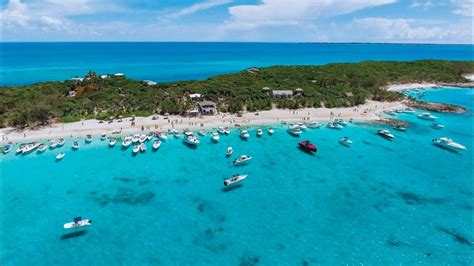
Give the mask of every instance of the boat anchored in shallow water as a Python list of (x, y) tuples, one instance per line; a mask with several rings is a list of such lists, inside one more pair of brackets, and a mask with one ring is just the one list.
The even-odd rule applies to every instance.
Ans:
[(350, 147), (351, 146), (353, 142), (347, 137), (343, 137), (339, 139), (339, 143), (347, 147)]
[(235, 174), (233, 177), (228, 179), (224, 180), (224, 186), (228, 186), (243, 180), (247, 178), (248, 175), (243, 175)]
[(11, 146), (8, 144), (7, 144), (3, 146), (3, 152), (4, 154), (8, 154), (11, 150)]
[(25, 155), (33, 151), (39, 147), (40, 143), (37, 143), (34, 142), (27, 144), (23, 147), (22, 152), (23, 155)]
[(216, 132), (212, 132), (211, 134), (211, 138), (213, 142), (218, 142), (220, 138), (219, 134)]
[(435, 123), (430, 124), (431, 127), (435, 129), (443, 129), (445, 126), (441, 124)]
[(132, 142), (132, 137), (128, 136), (127, 137), (126, 136), (122, 142), (122, 146), (124, 149), (129, 147), (132, 144), (133, 140)]
[(184, 142), (190, 145), (196, 146), (200, 143), (199, 139), (197, 139), (191, 131), (186, 131), (185, 133), (184, 131), (185, 139), (184, 137)]
[(135, 156), (140, 150), (140, 145), (139, 144), (135, 144), (133, 148), (132, 152)]
[(37, 152), (40, 153), (45, 152), (47, 150), (48, 146), (49, 145), (44, 144), (40, 144), (38, 147)]
[(269, 135), (273, 135), (275, 131), (274, 130), (273, 128), (269, 128), (268, 127), (267, 132)]
[(390, 140), (394, 138), (394, 135), (389, 132), (391, 131), (385, 130), (379, 130), (378, 129), (377, 134), (387, 139), (391, 139)]
[(304, 150), (312, 152), (317, 152), (317, 147), (308, 140), (304, 141), (299, 142), (299, 147), (303, 149)]
[(392, 127), (394, 128), (392, 129), (399, 131), (405, 132), (406, 131), (406, 127), (404, 127), (400, 125), (396, 125)]
[(161, 145), (161, 141), (159, 140), (155, 140), (152, 145), (152, 149), (156, 151), (157, 150), (158, 150)]
[(201, 136), (205, 136), (206, 134), (205, 130), (202, 129), (197, 133)]
[(59, 161), (64, 158), (65, 154), (66, 153), (62, 152), (58, 154), (57, 154), (55, 158), (56, 158), (56, 161)]
[(331, 129), (335, 129), (339, 130), (343, 129), (343, 126), (335, 122), (329, 122), (327, 125), (327, 127)]
[(258, 136), (256, 137), (260, 137), (263, 136), (263, 130), (260, 128), (258, 128), (257, 131), (256, 135)]
[(443, 148), (454, 151), (459, 152), (466, 150), (466, 147), (458, 143), (453, 141), (453, 140), (446, 137), (440, 137), (442, 138), (433, 139), (432, 142), (433, 144), (442, 148)]
[(83, 219), (80, 217), (75, 217), (73, 222), (67, 223), (63, 225), (64, 229), (72, 229), (86, 226), (90, 226), (92, 224), (92, 220), (88, 219)]
[(308, 127), (311, 128), (319, 128), (320, 126), (319, 122), (315, 121), (312, 121), (308, 123)]
[(300, 136), (303, 132), (299, 126), (297, 125), (290, 125), (287, 130), (289, 134), (293, 135), (294, 136)]
[(92, 135), (88, 134), (87, 136), (86, 134), (85, 142), (87, 143), (91, 143), (92, 141)]
[(144, 153), (145, 151), (146, 153), (147, 147), (145, 143), (143, 143), (139, 144), (139, 146), (140, 152)]
[(247, 130), (241, 130), (240, 135), (241, 138), (245, 140), (247, 140), (250, 136)]
[(74, 150), (78, 150), (79, 148), (79, 143), (77, 141), (74, 141), (73, 145), (72, 143), (72, 149)]
[(160, 140), (165, 141), (169, 138), (167, 136), (166, 133), (162, 132), (161, 132), (157, 132), (157, 135)]
[(237, 159), (236, 158), (233, 162), (234, 165), (241, 165), (246, 163), (252, 159), (252, 157), (250, 156), (244, 155), (239, 156)]
[(108, 145), (110, 147), (114, 147), (117, 141), (117, 139), (115, 138), (111, 138)]
[(229, 147), (227, 148), (226, 157), (230, 157), (233, 153), (233, 148), (231, 147)]
[(432, 121), (433, 121), (437, 119), (437, 117), (432, 115), (432, 114), (428, 112), (424, 112), (421, 114), (417, 116), (421, 119)]

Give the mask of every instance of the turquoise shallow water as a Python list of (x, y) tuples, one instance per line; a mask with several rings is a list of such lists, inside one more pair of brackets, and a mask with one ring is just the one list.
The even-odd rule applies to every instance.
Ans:
[[(237, 132), (221, 137), (219, 144), (212, 144), (207, 136), (197, 149), (190, 149), (179, 140), (171, 139), (162, 145), (159, 151), (131, 156), (131, 150), (107, 149), (106, 143), (97, 140), (75, 152), (70, 150), (71, 139), (63, 149), (68, 154), (60, 163), (53, 162), (56, 152), (48, 151), (41, 155), (32, 154), (20, 157), (10, 154), (2, 157), (1, 176), (1, 260), (3, 265), (129, 265), (172, 264), (253, 265), (257, 262), (264, 265), (332, 265), (347, 264), (382, 265), (396, 264), (413, 265), (473, 265), (473, 115), (473, 89), (455, 90), (428, 90), (423, 99), (461, 104), (469, 108), (469, 113), (460, 115), (439, 114), (439, 121), (447, 127), (441, 131), (431, 129), (426, 122), (408, 114), (399, 117), (414, 124), (406, 133), (392, 131), (397, 136), (392, 142), (375, 135), (378, 125), (351, 125), (341, 131), (324, 128), (306, 131), (301, 138), (291, 137), (280, 127), (273, 136), (255, 137), (255, 129), (251, 130), (251, 138), (247, 141), (239, 140)], [(432, 146), (431, 139), (445, 135), (467, 146), (466, 154), (457, 154)], [(63, 224), (78, 215), (92, 219), (93, 225), (74, 234), (62, 228)], [(221, 181), (235, 173), (249, 174), (248, 178), (233, 189), (224, 190)], [(295, 148), (302, 138), (312, 140), (320, 149), (314, 157)], [(234, 167), (230, 161), (242, 153), (255, 157), (247, 166)], [(349, 149), (336, 141), (343, 136), (349, 136), (355, 142)], [(226, 146), (233, 146), (236, 154), (230, 159), (225, 158)]]

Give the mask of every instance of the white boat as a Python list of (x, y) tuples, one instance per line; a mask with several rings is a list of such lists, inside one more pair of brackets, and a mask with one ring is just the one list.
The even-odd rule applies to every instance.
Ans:
[(297, 125), (290, 125), (287, 130), (291, 135), (295, 136), (299, 136), (303, 133), (299, 126)]
[(272, 128), (268, 128), (267, 131), (269, 135), (273, 135), (274, 133), (274, 129)]
[(115, 138), (111, 138), (108, 145), (110, 147), (114, 147), (117, 141), (117, 139)]
[(16, 150), (17, 155), (18, 154), (23, 153), (24, 147), (25, 149), (26, 144), (20, 144), (18, 148)]
[(437, 146), (451, 150), (457, 152), (466, 150), (466, 147), (460, 144), (453, 141), (453, 140), (446, 137), (440, 137), (442, 138), (434, 139), (433, 138), (432, 143)]
[(3, 146), (3, 152), (4, 154), (8, 154), (11, 150), (11, 146), (8, 144), (7, 144)]
[(236, 159), (233, 162), (234, 165), (240, 165), (245, 163), (252, 159), (252, 157), (246, 155), (242, 155), (240, 156)]
[(197, 133), (201, 136), (205, 136), (206, 134), (205, 130), (202, 129)]
[(140, 152), (145, 152), (147, 149), (147, 147), (145, 143), (141, 143), (139, 146)]
[(263, 136), (263, 130), (260, 128), (258, 128), (257, 131), (256, 135), (258, 136), (256, 137), (260, 137)]
[(377, 133), (378, 134), (388, 139), (393, 139), (394, 137), (394, 135), (389, 132), (391, 131), (385, 130), (378, 130)]
[(223, 128), (225, 127), (218, 127), (217, 130), (219, 134), (225, 134), (226, 132), (227, 131)]
[(132, 137), (128, 136), (127, 137), (126, 136), (122, 142), (122, 146), (123, 148), (127, 148), (131, 145), (133, 141), (132, 142)]
[(76, 140), (72, 145), (72, 149), (77, 150), (79, 149), (79, 144)]
[(147, 135), (143, 134), (141, 136), (140, 134), (139, 141), (141, 143), (145, 143), (143, 142), (147, 141)]
[(92, 223), (93, 222), (89, 219), (83, 219), (80, 217), (76, 217), (75, 219), (74, 217), (74, 222), (72, 222), (64, 224), (64, 229), (70, 229), (82, 227), (86, 226), (90, 226)]
[(431, 127), (435, 129), (443, 129), (445, 126), (441, 124), (435, 123), (430, 124)]
[(174, 130), (173, 128), (172, 133), (175, 138), (180, 138), (181, 136), (181, 135), (175, 128)]
[(152, 145), (152, 149), (155, 150), (159, 149), (159, 148), (161, 145), (161, 141), (159, 140), (155, 140)]
[(188, 131), (183, 133), (185, 134), (184, 142), (191, 145), (198, 145), (200, 142), (194, 135), (192, 132)]
[(140, 145), (136, 144), (135, 144), (132, 151), (133, 154), (137, 154), (140, 150)]
[(60, 138), (57, 144), (58, 147), (60, 147), (64, 145), (65, 143), (65, 139), (64, 138)]
[(334, 122), (342, 126), (343, 126), (343, 127), (348, 125), (348, 122), (345, 121), (341, 119), (335, 119)]
[(423, 112), (423, 113), (418, 115), (419, 118), (421, 119), (433, 121), (437, 119), (437, 117), (432, 115), (431, 113), (427, 112)]
[(226, 156), (229, 157), (233, 154), (233, 148), (229, 146), (227, 149)]
[(153, 133), (152, 134), (151, 132), (147, 134), (146, 139), (148, 141), (152, 140), (154, 136)]
[(63, 157), (64, 159), (65, 153), (63, 152), (60, 153), (55, 156), (57, 157), (55, 157), (57, 161), (61, 160)]
[(212, 132), (211, 135), (213, 137), (211, 137), (214, 142), (218, 142), (220, 138), (219, 134), (216, 132)]
[(39, 147), (40, 143), (37, 143), (33, 142), (28, 144), (23, 147), (22, 152), (23, 154), (27, 154), (33, 151)]
[(248, 175), (241, 175), (237, 174), (235, 175), (231, 178), (224, 180), (224, 186), (228, 186), (240, 181), (241, 181), (247, 178)]
[(308, 123), (308, 127), (311, 128), (319, 128), (320, 126), (320, 124), (316, 121), (312, 121)]
[(391, 111), (384, 111), (384, 113), (391, 116), (395, 116), (397, 114), (395, 112)]
[(86, 144), (87, 143), (91, 143), (92, 141), (92, 136), (91, 135), (87, 135), (85, 139)]
[(224, 133), (225, 135), (229, 135), (230, 133), (230, 128), (229, 127), (225, 127), (224, 129)]
[(102, 141), (106, 139), (106, 133), (102, 133), (101, 136), (101, 138), (100, 138)]
[(297, 124), (299, 128), (303, 131), (306, 131), (307, 130), (307, 126), (303, 123), (299, 123)]
[(392, 129), (404, 132), (406, 131), (406, 127), (404, 127), (400, 125), (396, 125), (392, 127), (394, 128)]
[(55, 140), (51, 140), (50, 143), (49, 148), (52, 149), (56, 148), (58, 146), (58, 142)]
[(411, 114), (415, 112), (415, 110), (411, 108), (405, 108), (403, 111), (404, 113)]
[(44, 144), (40, 144), (38, 147), (37, 152), (40, 153), (41, 153), (47, 150), (48, 146), (49, 145)]
[(335, 129), (339, 130), (344, 129), (342, 128), (344, 127), (339, 124), (335, 122), (331, 122), (327, 124), (327, 127), (331, 129)]
[(348, 147), (353, 143), (348, 137), (343, 137), (339, 139), (339, 143)]
[(167, 136), (166, 133), (162, 132), (158, 132), (157, 135), (160, 140), (165, 141), (169, 138)]
[(132, 139), (132, 143), (136, 143), (139, 142), (140, 135), (138, 134), (134, 134), (136, 135), (133, 135)]
[(247, 130), (241, 130), (240, 132), (240, 136), (242, 139), (247, 140), (250, 136)]

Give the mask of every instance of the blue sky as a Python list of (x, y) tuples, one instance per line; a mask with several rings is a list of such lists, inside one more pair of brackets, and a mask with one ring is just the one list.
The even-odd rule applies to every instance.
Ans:
[(164, 0), (1, 0), (1, 41), (248, 41), (271, 42), (375, 42), (430, 43), (473, 43), (473, 8), (474, 0), (182, 0), (178, 1)]

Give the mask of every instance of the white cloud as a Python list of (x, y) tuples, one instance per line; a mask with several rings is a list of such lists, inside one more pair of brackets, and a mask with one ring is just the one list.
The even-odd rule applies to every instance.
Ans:
[(1, 12), (0, 15), (1, 22), (4, 26), (8, 27), (15, 26), (20, 26), (24, 27), (28, 25), (30, 18), (27, 14), (28, 10), (28, 8), (26, 4), (20, 2), (20, 0), (10, 0), (6, 9)]
[(327, 0), (323, 1), (305, 0), (292, 1), (284, 0), (262, 0), (258, 5), (243, 5), (233, 6), (228, 9), (231, 16), (230, 20), (226, 22), (226, 27), (233, 29), (250, 29), (270, 25), (297, 24), (302, 22), (306, 22), (320, 18), (330, 17), (350, 13), (362, 9), (396, 2), (397, 0)]
[(410, 6), (412, 8), (420, 8), (425, 9), (425, 10), (430, 8), (434, 6), (434, 5), (431, 0), (425, 1), (419, 1), (415, 0), (415, 2), (414, 0)]
[(473, 16), (473, 12), (474, 0), (451, 0), (451, 3), (454, 7), (453, 13), (458, 15), (467, 16)]
[(234, 2), (234, 0), (206, 0), (208, 1), (199, 2), (175, 12), (167, 16), (175, 18), (190, 15), (198, 12), (201, 11), (207, 10), (214, 7), (220, 6)]

